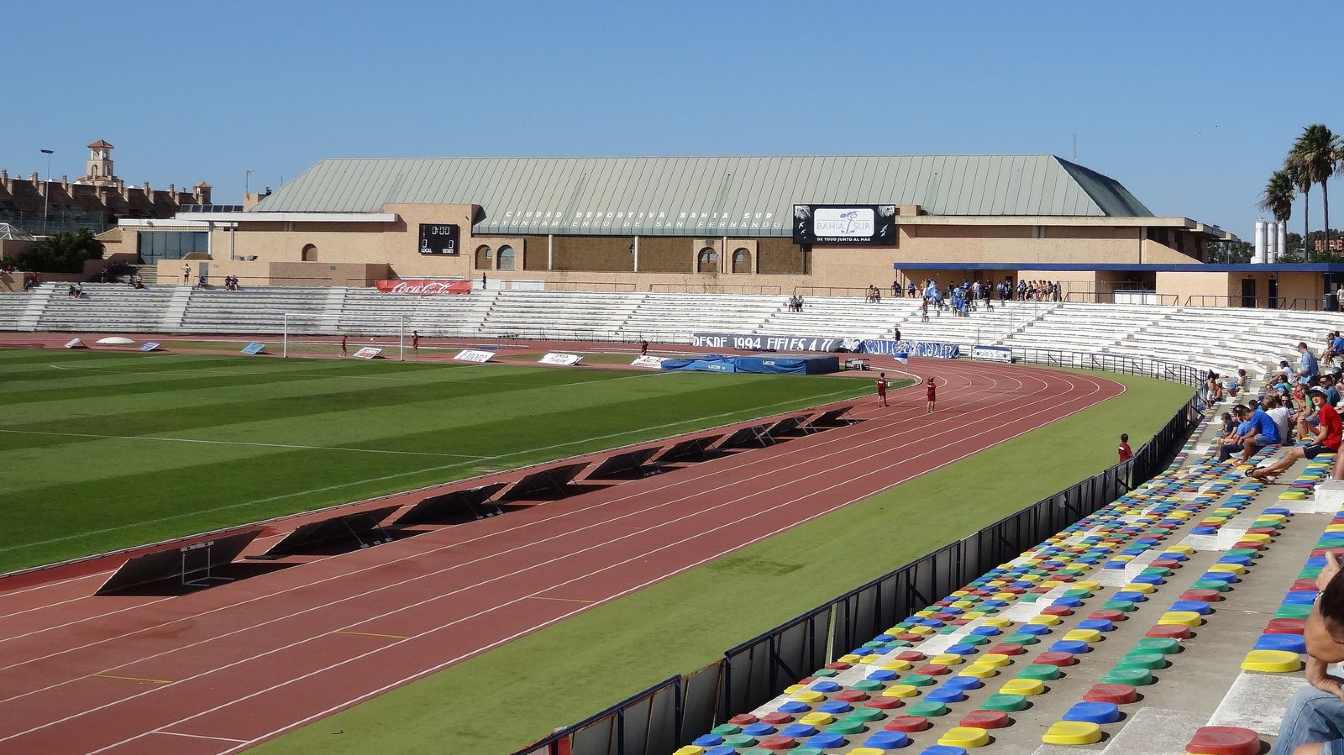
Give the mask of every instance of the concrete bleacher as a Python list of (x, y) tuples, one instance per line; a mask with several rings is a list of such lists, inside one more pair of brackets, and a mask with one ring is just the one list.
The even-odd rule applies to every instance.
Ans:
[(1274, 486), (1247, 479), (1236, 461), (1219, 463), (1208, 448), (1217, 430), (1205, 422), (1165, 473), (847, 653), (837, 647), (835, 661), (810, 673), (765, 704), (735, 716), (676, 752), (680, 755), (789, 751), (873, 755), (890, 751), (954, 753), (965, 750), (1052, 755), (1083, 751), (1113, 755), (1200, 753), (1259, 753), (1275, 735), (1289, 697), (1304, 684), (1299, 621), (1308, 609), (1321, 559), (1312, 549), (1344, 547), (1343, 490), (1322, 501), (1315, 493), (1331, 462), (1325, 457), (1299, 465)]
[(905, 340), (954, 342), (966, 350), (977, 344), (1154, 358), (1230, 373), (1242, 366), (1258, 378), (1281, 358), (1296, 361), (1295, 343), (1304, 339), (1317, 351), (1326, 331), (1344, 328), (1344, 318), (1336, 313), (1245, 309), (1032, 302), (1002, 302), (976, 308), (966, 318), (935, 308), (924, 322), (918, 300), (899, 298), (873, 303), (857, 298), (808, 297), (802, 312), (788, 312), (784, 297), (730, 294), (617, 293), (521, 291), (478, 291), (466, 296), (394, 296), (363, 288), (256, 288), (233, 291), (167, 286), (137, 290), (121, 285), (85, 284), (86, 298), (66, 301), (59, 284), (47, 283), (32, 293), (0, 295), (0, 330), (181, 332), (186, 333), (280, 333), (288, 324), (290, 333), (392, 333), (403, 327), (426, 335), (501, 336), (687, 343), (692, 332), (729, 332), (852, 338), (891, 338), (898, 328)]

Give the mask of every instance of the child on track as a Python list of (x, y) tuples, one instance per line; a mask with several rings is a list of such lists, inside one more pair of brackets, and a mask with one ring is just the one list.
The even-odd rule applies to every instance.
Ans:
[(929, 377), (926, 384), (927, 392), (927, 396), (926, 413), (932, 413), (935, 411), (936, 397), (936, 386), (934, 377)]
[(1133, 457), (1133, 453), (1129, 443), (1128, 433), (1122, 433), (1120, 437), (1120, 442), (1117, 449), (1119, 460), (1121, 463)]
[(876, 382), (876, 389), (880, 405), (883, 407), (888, 407), (887, 394), (888, 381), (885, 377), (885, 372), (880, 372)]

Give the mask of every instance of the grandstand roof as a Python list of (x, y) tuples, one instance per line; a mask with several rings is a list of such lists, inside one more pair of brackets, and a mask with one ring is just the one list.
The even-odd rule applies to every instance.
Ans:
[(259, 203), (257, 212), (377, 212), (390, 203), (477, 204), (484, 210), (476, 233), (520, 233), (682, 235), (688, 234), (790, 236), (793, 203), (840, 203), (919, 205), (929, 214), (963, 216), (1151, 217), (1152, 213), (1116, 180), (1055, 156), (817, 156), (733, 157), (325, 159)]

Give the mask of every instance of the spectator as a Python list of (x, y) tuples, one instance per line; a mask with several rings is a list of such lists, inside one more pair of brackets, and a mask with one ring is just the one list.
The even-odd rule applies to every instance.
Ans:
[(1344, 338), (1339, 331), (1334, 331), (1330, 340), (1328, 349), (1324, 356), (1325, 361), (1330, 362), (1334, 359), (1344, 357)]
[(1238, 368), (1237, 372), (1236, 389), (1233, 395), (1237, 395), (1248, 390), (1249, 384), (1249, 379), (1247, 371), (1243, 368)]
[(1232, 409), (1232, 415), (1237, 424), (1235, 428), (1221, 439), (1219, 443), (1219, 461), (1226, 461), (1234, 451), (1243, 447), (1245, 440), (1251, 429), (1248, 410), (1244, 406), (1238, 405)]
[(189, 282), (191, 270), (190, 264), (184, 264), (182, 282), (183, 285), (187, 285)]
[(1279, 365), (1278, 374), (1284, 383), (1293, 383), (1294, 379), (1293, 372), (1287, 360), (1280, 360)]
[(1319, 371), (1319, 367), (1317, 359), (1315, 355), (1310, 349), (1305, 342), (1299, 342), (1297, 347), (1300, 354), (1299, 361), (1299, 382), (1306, 384), (1310, 384), (1311, 380), (1316, 377)]
[(1222, 425), (1222, 437), (1230, 436), (1236, 428), (1237, 423), (1231, 411), (1221, 413), (1220, 418)]
[(908, 298), (915, 298), (917, 294), (917, 288), (915, 283), (912, 278), (908, 283), (906, 290)]
[(1243, 450), (1241, 456), (1241, 461), (1248, 461), (1250, 456), (1256, 451), (1266, 446), (1280, 444), (1281, 440), (1277, 426), (1261, 406), (1254, 405), (1250, 415), (1251, 427), (1243, 442)]
[(1344, 695), (1341, 689), (1341, 680), (1327, 673), (1327, 665), (1344, 661), (1344, 580), (1339, 577), (1340, 568), (1336, 555), (1328, 549), (1325, 553), (1325, 563), (1315, 581), (1318, 594), (1306, 619), (1303, 633), (1307, 654), (1305, 675), (1308, 684), (1299, 689), (1291, 699), (1279, 728), (1278, 737), (1272, 751), (1273, 755), (1291, 755), (1298, 753), (1325, 755), (1339, 751), (1344, 745)]
[(1246, 475), (1271, 483), (1276, 481), (1278, 475), (1300, 459), (1312, 459), (1322, 453), (1334, 453), (1339, 449), (1341, 434), (1341, 420), (1334, 408), (1327, 403), (1325, 390), (1316, 386), (1309, 393), (1317, 408), (1319, 418), (1318, 427), (1311, 443), (1305, 446), (1291, 446), (1282, 458), (1271, 464), (1248, 471)]
[(1282, 443), (1287, 444), (1291, 437), (1291, 411), (1284, 403), (1279, 395), (1271, 394), (1265, 398), (1263, 405), (1266, 412), (1275, 423)]
[(1327, 402), (1332, 406), (1339, 404), (1341, 399), (1341, 394), (1339, 393), (1337, 381), (1333, 375), (1321, 375), (1319, 379), (1320, 386), (1326, 390), (1327, 396)]
[(901, 297), (901, 287), (898, 280), (893, 280), (891, 287), (891, 294), (893, 299)]
[(1120, 442), (1117, 449), (1119, 460), (1122, 463), (1132, 458), (1133, 456), (1132, 450), (1128, 441), (1128, 433), (1122, 433), (1120, 437)]

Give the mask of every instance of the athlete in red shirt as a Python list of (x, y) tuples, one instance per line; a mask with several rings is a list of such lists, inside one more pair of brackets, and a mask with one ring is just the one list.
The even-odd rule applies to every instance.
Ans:
[(884, 407), (888, 407), (887, 396), (887, 390), (888, 384), (884, 372), (880, 372), (876, 382), (876, 389), (880, 405)]
[(931, 413), (935, 411), (936, 395), (936, 386), (934, 377), (929, 377), (926, 384), (927, 392), (927, 398), (926, 413)]
[[(1249, 476), (1270, 482), (1274, 481), (1278, 474), (1290, 467), (1296, 461), (1303, 458), (1311, 459), (1322, 453), (1338, 451), (1341, 440), (1341, 417), (1329, 403), (1325, 389), (1318, 387), (1313, 387), (1307, 393), (1317, 408), (1318, 424), (1314, 441), (1306, 446), (1291, 446), (1281, 459), (1267, 466), (1255, 468), (1245, 473)], [(1336, 469), (1340, 468), (1337, 460)]]

